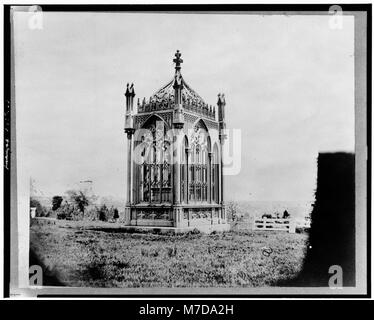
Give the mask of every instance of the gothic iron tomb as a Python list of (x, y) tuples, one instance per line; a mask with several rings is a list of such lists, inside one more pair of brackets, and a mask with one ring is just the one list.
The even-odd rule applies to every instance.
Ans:
[(222, 147), (225, 140), (225, 98), (223, 94), (218, 95), (218, 114), (213, 106), (207, 104), (185, 81), (181, 73), (181, 53), (177, 51), (174, 58), (175, 70), (174, 78), (149, 98), (137, 101), (136, 112), (134, 110), (134, 102), (135, 92), (133, 84), (127, 86), (125, 95), (126, 99), (125, 132), (127, 136), (127, 191), (125, 212), (121, 216), (121, 222), (133, 228), (154, 228), (179, 232), (184, 232), (195, 229), (205, 232), (229, 230), (224, 203), (222, 164)]

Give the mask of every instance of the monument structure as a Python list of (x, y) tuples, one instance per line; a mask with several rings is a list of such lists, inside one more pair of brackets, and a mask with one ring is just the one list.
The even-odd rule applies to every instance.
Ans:
[(172, 79), (148, 99), (137, 100), (135, 111), (134, 108), (135, 89), (133, 84), (127, 84), (126, 95), (125, 129), (127, 144), (127, 181), (126, 209), (120, 218), (123, 223), (134, 228), (150, 228), (183, 232), (198, 229), (204, 232), (229, 230), (224, 203), (222, 148), (225, 141), (225, 94), (218, 94), (217, 108), (207, 104), (185, 81), (181, 73), (181, 53), (177, 51), (173, 60), (175, 64), (175, 71)]

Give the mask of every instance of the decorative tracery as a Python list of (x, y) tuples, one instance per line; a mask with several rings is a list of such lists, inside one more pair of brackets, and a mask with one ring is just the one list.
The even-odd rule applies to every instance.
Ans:
[[(135, 199), (137, 204), (147, 203), (152, 204), (173, 203), (173, 158), (172, 145), (173, 137), (169, 135), (166, 123), (157, 117), (153, 117), (147, 121), (143, 127), (144, 131), (140, 140), (140, 159), (137, 163), (136, 177), (135, 178), (137, 182)], [(185, 137), (181, 145), (180, 162), (180, 185), (174, 188), (180, 188), (180, 201), (183, 203), (219, 203), (219, 177), (218, 150), (217, 145), (211, 150), (209, 133), (203, 121), (198, 121), (189, 139)]]
[(159, 120), (149, 122), (144, 128), (144, 132), (141, 145), (142, 149), (140, 163), (138, 166), (138, 178), (139, 182), (138, 195), (139, 203), (147, 202), (152, 203), (156, 203), (171, 202), (172, 186), (172, 177), (171, 140), (167, 133), (166, 128), (163, 121)]
[(210, 140), (207, 129), (203, 123), (198, 122), (195, 126), (193, 134), (191, 136), (191, 142), (188, 149), (184, 154), (183, 160), (185, 164), (182, 169), (182, 177), (187, 180), (187, 183), (183, 183), (182, 191), (183, 201), (192, 203), (197, 202), (207, 202), (211, 200), (209, 195), (210, 189), (209, 172), (210, 174), (210, 161), (209, 157), (210, 147)]

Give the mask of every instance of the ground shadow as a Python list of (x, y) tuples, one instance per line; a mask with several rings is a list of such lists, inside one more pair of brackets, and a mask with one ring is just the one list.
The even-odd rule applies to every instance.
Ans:
[(59, 280), (57, 272), (54, 269), (50, 270), (42, 261), (35, 252), (31, 249), (30, 248), (29, 257), (29, 265), (30, 267), (36, 265), (41, 267), (43, 272), (42, 276), (43, 282), (43, 286), (64, 286), (66, 285)]

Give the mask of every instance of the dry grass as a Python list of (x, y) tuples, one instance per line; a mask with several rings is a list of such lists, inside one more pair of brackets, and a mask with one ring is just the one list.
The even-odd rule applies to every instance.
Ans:
[[(127, 233), (119, 228), (104, 228), (96, 223), (96, 227), (69, 222), (55, 225), (32, 225), (31, 230), (31, 248), (47, 268), (47, 272), (55, 275), (59, 281), (68, 286), (117, 287), (247, 287), (276, 285), (278, 281), (292, 278), (301, 270), (307, 238), (307, 234), (289, 234), (285, 232), (259, 231), (233, 231), (219, 234), (205, 235), (163, 235)], [(263, 253), (264, 247), (271, 248), (273, 252), (268, 256)]]

